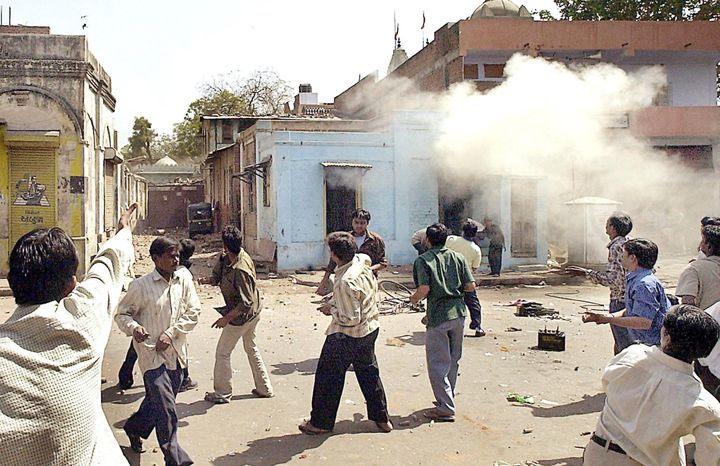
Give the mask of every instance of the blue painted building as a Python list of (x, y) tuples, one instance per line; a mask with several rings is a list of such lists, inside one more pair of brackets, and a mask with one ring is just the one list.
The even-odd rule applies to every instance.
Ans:
[[(366, 121), (329, 119), (291, 118), (225, 117), (240, 122), (233, 150), (224, 149), (207, 157), (206, 173), (215, 178), (214, 184), (232, 187), (234, 198), (229, 205), (238, 207), (237, 222), (243, 232), (245, 248), (255, 257), (276, 262), (277, 269), (282, 270), (321, 266), (327, 263), (328, 253), (323, 240), (329, 232), (350, 227), (349, 213), (360, 206), (371, 213), (370, 229), (384, 237), (390, 263), (396, 265), (411, 264), (417, 255), (409, 240), (414, 231), (439, 220), (456, 229), (468, 217), (481, 220), (485, 216), (491, 217), (505, 232), (507, 247), (503, 263), (506, 268), (524, 264), (546, 264), (547, 246), (545, 235), (545, 199), (543, 179), (482, 176), (481, 166), (462, 185), (442, 171), (442, 156), (435, 148), (437, 113), (398, 111), (381, 118)], [(219, 167), (235, 166), (236, 170), (213, 170), (214, 163)], [(223, 157), (235, 159), (235, 163), (223, 161)]]

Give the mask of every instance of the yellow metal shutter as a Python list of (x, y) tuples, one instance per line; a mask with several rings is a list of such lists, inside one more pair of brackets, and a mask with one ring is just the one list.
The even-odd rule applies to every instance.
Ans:
[(57, 225), (57, 188), (56, 145), (51, 143), (45, 144), (40, 143), (25, 144), (19, 143), (9, 143), (9, 156), (10, 238), (11, 248), (20, 236), (36, 228), (49, 228)]

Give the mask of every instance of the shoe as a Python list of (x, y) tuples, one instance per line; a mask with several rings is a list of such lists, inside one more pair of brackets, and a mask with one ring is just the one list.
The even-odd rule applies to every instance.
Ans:
[(424, 415), (426, 418), (436, 422), (454, 422), (455, 420), (454, 415), (449, 415), (441, 413), (436, 409), (438, 408), (434, 408), (425, 412)]
[(180, 392), (184, 392), (198, 387), (198, 383), (190, 378), (191, 377), (186, 377), (183, 381), (178, 390)]
[(305, 421), (304, 423), (298, 426), (299, 430), (303, 433), (307, 435), (318, 435), (330, 433), (330, 430), (318, 428), (312, 425), (310, 421)]
[(137, 435), (129, 433), (125, 428), (123, 428), (130, 442), (130, 447), (134, 452), (139, 453), (143, 453), (146, 451), (143, 447), (143, 442), (141, 437)]
[(225, 404), (229, 403), (229, 399), (218, 394), (214, 392), (206, 392), (204, 398), (204, 400), (215, 404)]
[(130, 382), (125, 381), (127, 382), (119, 382), (117, 386), (120, 390), (127, 390), (133, 387), (133, 381), (128, 381)]
[(270, 398), (274, 397), (274, 394), (263, 394), (256, 389), (252, 389), (251, 393), (255, 396), (259, 398)]
[(481, 328), (477, 328), (474, 335), (476, 337), (482, 337), (486, 335), (486, 332)]
[(386, 422), (377, 422), (376, 420), (376, 424), (381, 431), (385, 433), (389, 433), (392, 432), (393, 428), (393, 424), (389, 420)]

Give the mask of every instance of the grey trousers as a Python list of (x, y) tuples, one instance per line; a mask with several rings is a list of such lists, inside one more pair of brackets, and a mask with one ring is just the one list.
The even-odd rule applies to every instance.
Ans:
[(460, 359), (462, 355), (463, 333), (465, 317), (460, 317), (441, 324), (435, 327), (427, 327), (426, 334), (426, 356), (429, 379), (437, 404), (437, 410), (443, 414), (454, 415), (455, 411), (454, 395)]

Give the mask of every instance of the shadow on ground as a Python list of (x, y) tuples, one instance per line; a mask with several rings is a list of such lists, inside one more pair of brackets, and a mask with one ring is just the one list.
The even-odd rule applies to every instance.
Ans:
[(308, 359), (304, 361), (292, 363), (284, 363), (274, 364), (271, 373), (275, 375), (288, 375), (297, 372), (303, 375), (314, 375), (317, 367), (318, 358), (311, 359)]
[[(386, 435), (375, 426), (374, 422), (364, 419), (364, 415), (355, 412), (352, 420), (344, 420), (337, 422), (332, 433), (313, 436), (301, 433), (257, 439), (247, 443), (247, 449), (241, 452), (235, 452), (213, 459), (212, 463), (216, 466), (231, 466), (251, 464), (255, 466), (267, 466), (287, 463), (297, 456), (297, 459), (306, 459), (311, 455), (311, 451), (319, 447), (329, 438), (333, 436), (363, 433), (376, 433), (380, 435)], [(431, 422), (422, 415), (427, 410), (423, 409), (406, 416), (393, 416), (391, 419), (396, 430), (412, 429)], [(316, 463), (310, 459), (310, 464)]]
[(537, 460), (532, 464), (537, 464), (543, 466), (582, 466), (583, 462), (582, 456), (578, 457), (572, 457), (553, 459), (541, 460)]
[(426, 335), (424, 331), (414, 331), (411, 336), (408, 334), (396, 336), (387, 340), (397, 339), (405, 343), (417, 346), (425, 346), (425, 337)]
[(599, 393), (594, 395), (584, 395), (582, 400), (562, 405), (546, 408), (538, 406), (533, 406), (523, 405), (532, 409), (532, 414), (537, 417), (544, 417), (551, 418), (587, 414), (602, 411), (606, 397), (604, 393)]
[(123, 404), (130, 404), (144, 397), (145, 393), (144, 388), (142, 385), (126, 390), (122, 390), (115, 385), (104, 388), (101, 392), (101, 397), (102, 403)]

